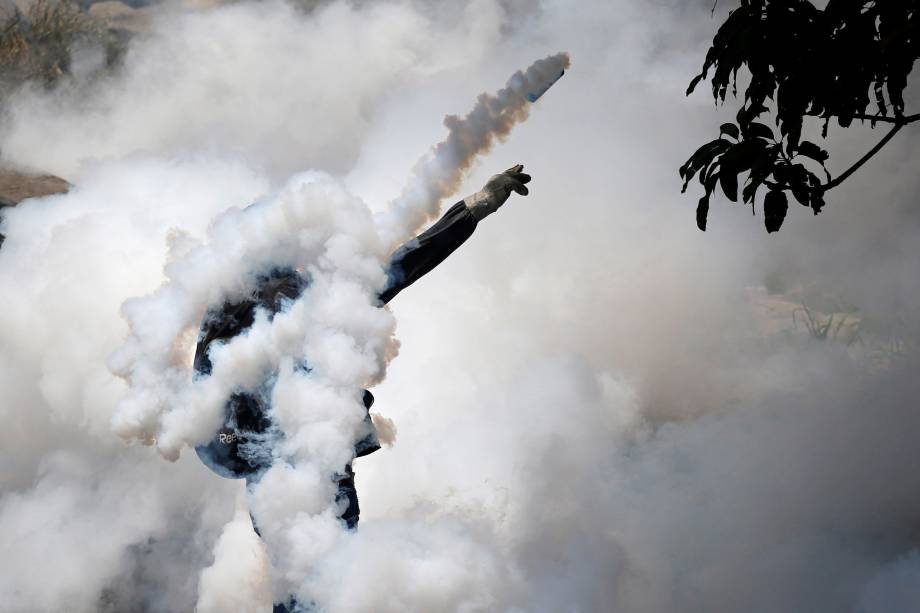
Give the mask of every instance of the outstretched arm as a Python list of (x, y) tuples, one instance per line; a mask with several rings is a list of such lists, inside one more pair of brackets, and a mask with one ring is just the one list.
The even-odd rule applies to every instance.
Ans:
[(452, 206), (434, 225), (420, 235), (404, 244), (394, 252), (389, 265), (387, 285), (380, 295), (381, 302), (386, 304), (401, 291), (432, 270), (470, 237), (480, 221), (501, 207), (513, 191), (522, 195), (529, 194), (526, 185), (532, 177), (522, 172), (524, 166), (519, 164), (502, 173), (492, 176), (483, 189)]

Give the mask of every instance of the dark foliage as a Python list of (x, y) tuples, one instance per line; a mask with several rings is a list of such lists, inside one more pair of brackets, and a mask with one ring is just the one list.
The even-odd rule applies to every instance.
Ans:
[[(697, 209), (697, 225), (705, 231), (710, 198), (718, 184), (729, 201), (738, 201), (739, 179), (743, 178), (741, 200), (753, 206), (759, 189), (765, 188), (764, 211), (767, 232), (774, 232), (782, 225), (788, 203), (787, 193), (817, 214), (825, 204), (824, 193), (840, 184), (888, 142), (895, 133), (920, 115), (906, 115), (903, 95), (908, 76), (920, 52), (920, 0), (830, 0), (823, 11), (807, 0), (741, 0), (739, 9), (732, 11), (716, 33), (700, 73), (692, 80), (687, 91), (688, 96), (702, 80), (710, 79), (715, 101), (723, 104), (729, 92), (737, 97), (737, 72), (744, 66), (752, 76), (734, 123), (722, 124), (719, 138), (701, 146), (680, 169), (684, 192), (695, 175), (705, 190)], [(829, 154), (817, 144), (801, 138), (804, 117), (822, 118), (824, 138), (832, 118), (842, 127), (849, 127), (855, 120), (892, 126), (880, 142), (839, 176), (832, 178), (825, 166)], [(776, 130), (760, 118), (774, 116)]]

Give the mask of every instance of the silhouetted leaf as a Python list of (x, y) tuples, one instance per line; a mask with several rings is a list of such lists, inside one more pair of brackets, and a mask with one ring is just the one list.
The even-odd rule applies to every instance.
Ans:
[(720, 185), (727, 198), (733, 202), (737, 202), (737, 188), (738, 190), (737, 174), (724, 169), (719, 174)]
[(743, 127), (744, 132), (746, 137), (757, 137), (769, 140), (774, 140), (774, 133), (769, 127), (764, 124), (757, 122), (751, 122)]
[(692, 93), (699, 82), (706, 76), (705, 73), (701, 73), (692, 79), (686, 91), (686, 95), (688, 96)]
[(784, 221), (788, 208), (788, 201), (784, 192), (777, 190), (768, 191), (764, 201), (764, 221), (767, 232), (770, 233), (778, 231)]
[(808, 141), (801, 141), (798, 148), (797, 153), (806, 156), (823, 164), (828, 159), (829, 155), (826, 151), (822, 149), (817, 145)]
[(811, 206), (811, 197), (807, 188), (798, 183), (789, 186), (789, 188), (792, 191), (793, 195), (798, 202), (804, 206), (809, 207)]
[(748, 124), (761, 114), (767, 111), (767, 107), (760, 103), (744, 106), (739, 110), (736, 116), (737, 122), (742, 126)]
[(776, 150), (776, 145), (763, 150), (753, 164), (746, 185), (742, 191), (742, 196), (745, 203), (752, 202), (759, 188), (773, 172), (776, 162), (775, 154)]
[(685, 191), (689, 182), (696, 173), (710, 165), (714, 158), (719, 154), (728, 149), (731, 145), (730, 141), (720, 138), (705, 144), (698, 149), (679, 170), (679, 174), (685, 180), (681, 192)]
[(696, 220), (698, 228), (702, 231), (706, 230), (707, 219), (709, 208), (709, 196), (705, 195), (699, 200), (696, 212)]
[(823, 192), (819, 191), (813, 191), (810, 205), (815, 215), (817, 215), (823, 208), (825, 201), (823, 196)]
[(739, 129), (735, 124), (731, 123), (723, 123), (720, 128), (720, 134), (726, 134), (730, 136), (735, 139), (739, 139)]

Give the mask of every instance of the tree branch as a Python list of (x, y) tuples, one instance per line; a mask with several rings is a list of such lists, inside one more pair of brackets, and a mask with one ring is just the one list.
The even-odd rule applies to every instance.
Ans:
[[(900, 117), (891, 116), (873, 115), (857, 114), (853, 115), (853, 119), (866, 121), (886, 123), (905, 125), (920, 120), (920, 113), (912, 115), (908, 115)], [(809, 114), (808, 116), (824, 119), (829, 118), (822, 115), (814, 114)], [(831, 117), (839, 117), (836, 115), (831, 115)]]
[(863, 165), (891, 140), (893, 137), (906, 123), (902, 122), (896, 124), (878, 143), (861, 158), (835, 179), (820, 187), (821, 192), (825, 192), (837, 186), (844, 181)]
[(905, 125), (915, 121), (920, 120), (920, 113), (917, 114), (899, 117), (894, 117), (875, 115), (864, 115), (858, 114), (853, 116), (854, 119), (861, 120)]

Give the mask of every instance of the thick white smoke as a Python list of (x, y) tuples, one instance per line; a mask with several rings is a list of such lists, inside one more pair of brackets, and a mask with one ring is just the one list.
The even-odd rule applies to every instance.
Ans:
[[(129, 390), (114, 418), (115, 430), (125, 438), (154, 442), (166, 457), (176, 459), (183, 444), (203, 443), (216, 429), (225, 400), (237, 388), (253, 388), (290, 359), (287, 370), (309, 357), (314, 379), (324, 377), (332, 388), (350, 388), (356, 404), (362, 386), (381, 380), (386, 359), (394, 355), (391, 339), (394, 324), (388, 314), (375, 308), (375, 296), (383, 289), (388, 255), (418, 230), (422, 222), (436, 214), (442, 201), (456, 191), (467, 168), (496, 140), (507, 136), (514, 124), (527, 118), (528, 92), (544, 92), (570, 63), (564, 53), (535, 62), (525, 73), (518, 71), (496, 96), (481, 95), (475, 109), (464, 120), (448, 117), (449, 136), (417, 164), (402, 197), (391, 203), (375, 228), (368, 207), (330, 177), (312, 172), (292, 178), (281, 191), (243, 210), (236, 209), (223, 213), (212, 225), (203, 245), (196, 246), (185, 235), (172, 236), (173, 251), (182, 250), (164, 269), (168, 282), (150, 296), (127, 301), (122, 309), (132, 331), (127, 343), (110, 361), (115, 373), (129, 380)], [(212, 376), (193, 381), (189, 361), (197, 328), (207, 307), (247, 296), (259, 274), (286, 267), (302, 271), (311, 283), (305, 294), (277, 319), (260, 318), (249, 332), (216, 350)], [(291, 401), (293, 408), (304, 400), (295, 393)], [(286, 403), (287, 394), (281, 391), (278, 400)], [(330, 408), (332, 414), (342, 413), (340, 407)], [(286, 376), (277, 382), (283, 389)]]
[[(221, 214), (211, 225), (202, 245), (181, 233), (170, 237), (172, 259), (163, 269), (168, 281), (151, 295), (126, 301), (121, 310), (131, 329), (127, 342), (109, 360), (114, 373), (127, 381), (128, 389), (113, 417), (114, 430), (124, 438), (152, 444), (168, 459), (177, 460), (183, 446), (207, 442), (219, 427), (228, 398), (238, 389), (255, 389), (271, 378), (271, 412), (274, 423), (283, 434), (274, 464), (253, 488), (253, 514), (279, 571), (279, 600), (291, 592), (309, 603), (318, 587), (305, 588), (304, 580), (342, 536), (333, 477), (351, 462), (354, 442), (363, 438), (362, 389), (383, 379), (387, 362), (396, 354), (393, 316), (376, 305), (386, 279), (385, 268), (391, 251), (418, 231), (419, 224), (436, 213), (442, 200), (452, 194), (477, 156), (527, 116), (528, 93), (546, 91), (568, 66), (568, 56), (559, 53), (516, 73), (496, 97), (483, 94), (467, 119), (448, 118), (449, 136), (418, 163), (407, 187), (375, 227), (369, 208), (332, 177), (315, 171), (295, 176), (279, 191), (242, 210), (233, 208)], [(210, 351), (214, 367), (209, 377), (193, 378), (190, 363), (196, 331), (208, 306), (243, 299), (253, 291), (258, 276), (280, 268), (297, 269), (310, 283), (301, 296), (273, 319), (261, 311), (249, 331)]]
[[(129, 381), (129, 389), (113, 419), (116, 431), (126, 438), (154, 442), (164, 456), (175, 459), (183, 445), (205, 442), (217, 428), (226, 399), (238, 387), (252, 389), (280, 368), (283, 361), (303, 362), (308, 352), (311, 368), (335, 387), (359, 386), (381, 376), (393, 325), (391, 315), (373, 306), (374, 289), (384, 285), (383, 255), (368, 208), (329, 177), (314, 173), (296, 176), (277, 194), (246, 208), (226, 211), (211, 226), (204, 242), (166, 266), (167, 283), (148, 297), (129, 300), (122, 309), (132, 328), (127, 344), (113, 356), (112, 367)], [(270, 321), (265, 316), (257, 320), (250, 332), (215, 350), (212, 376), (193, 380), (190, 360), (198, 327), (207, 306), (244, 298), (253, 289), (257, 275), (267, 273), (277, 266), (301, 269), (311, 280), (311, 288), (284, 313)], [(347, 341), (343, 348), (335, 336), (344, 334)], [(351, 390), (357, 404), (360, 387)]]
[[(680, 196), (676, 167), (732, 113), (714, 109), (705, 95), (683, 96), (719, 21), (710, 18), (711, 3), (582, 2), (497, 0), (330, 3), (309, 16), (277, 2), (160, 13), (150, 34), (132, 42), (123, 72), (110, 80), (12, 96), (0, 129), (3, 161), (60, 173), (77, 187), (68, 195), (27, 202), (4, 215), (0, 253), (0, 419), (0, 611), (163, 611), (268, 610), (268, 592), (300, 591), (328, 611), (904, 611), (918, 608), (919, 424), (916, 415), (917, 267), (916, 148), (905, 134), (837, 191), (821, 216), (793, 208), (781, 233), (769, 237), (744, 207), (714, 206), (706, 235), (693, 227), (693, 199)], [(524, 125), (474, 165), (458, 194), (475, 192), (490, 175), (520, 161), (534, 177), (528, 198), (513, 197), (453, 256), (383, 310), (367, 308), (366, 336), (396, 327), (401, 349), (374, 396), (400, 430), (396, 446), (355, 462), (362, 515), (357, 533), (342, 532), (328, 504), (334, 488), (319, 468), (268, 475), (250, 510), (274, 526), (260, 543), (236, 505), (241, 483), (217, 478), (190, 452), (170, 464), (150, 446), (123, 444), (109, 426), (130, 388), (109, 370), (109, 359), (132, 334), (121, 305), (183, 275), (212, 241), (246, 228), (249, 218), (278, 222), (254, 201), (294, 216), (308, 203), (339, 228), (323, 201), (333, 199), (362, 227), (374, 228), (430, 143), (444, 140), (443, 115), (464, 115), (478, 92), (499, 90), (511, 72), (560, 49), (571, 51), (576, 64)], [(192, 335), (170, 344), (184, 325), (194, 329), (204, 303), (245, 290), (252, 278), (231, 265), (245, 244), (260, 245), (255, 231), (244, 242), (227, 239), (207, 287), (181, 288), (197, 302), (174, 321), (151, 319), (151, 368), (187, 372)], [(815, 341), (777, 308), (805, 292), (751, 302), (763, 280), (777, 277), (792, 290), (811, 284), (861, 308), (862, 344)], [(174, 403), (120, 424), (158, 436), (165, 449), (182, 447), (207, 396), (178, 397)], [(323, 397), (325, 428), (301, 432), (317, 456), (301, 466), (340, 462), (334, 450), (361, 406), (347, 394)], [(377, 235), (355, 249), (344, 243), (333, 251), (357, 284), (379, 282), (388, 241)], [(250, 355), (225, 346), (228, 362), (271, 365), (286, 337), (263, 321)], [(355, 344), (347, 364), (326, 363), (327, 376), (356, 377), (376, 371), (379, 348)], [(877, 135), (850, 131), (831, 154), (838, 173)], [(362, 291), (323, 298), (329, 322), (341, 303), (364, 310)], [(308, 260), (296, 246), (264, 244), (251, 255)], [(281, 366), (293, 399), (309, 384)], [(278, 574), (269, 588), (268, 555)]]
[(241, 495), (234, 517), (224, 528), (214, 547), (214, 563), (202, 571), (197, 604), (195, 610), (200, 613), (220, 613), (231, 610), (242, 611), (268, 611), (272, 605), (271, 586), (265, 571), (269, 563), (264, 545), (253, 531), (251, 520), (242, 496)]

